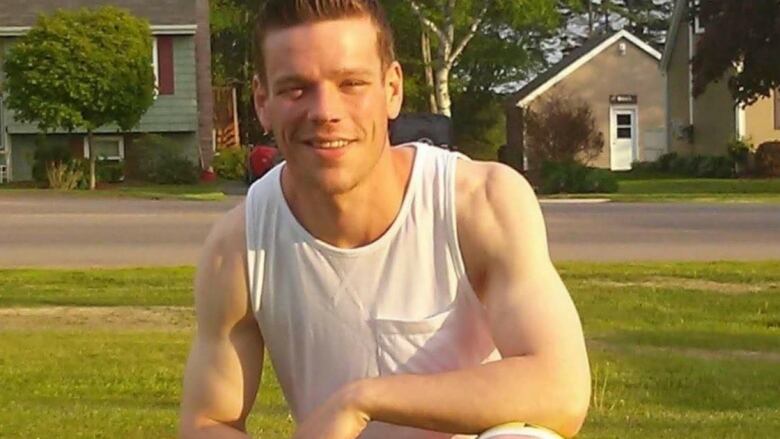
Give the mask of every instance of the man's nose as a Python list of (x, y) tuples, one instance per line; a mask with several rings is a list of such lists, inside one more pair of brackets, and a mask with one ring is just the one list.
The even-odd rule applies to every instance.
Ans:
[(326, 84), (315, 87), (310, 97), (309, 108), (308, 110), (310, 121), (320, 124), (339, 122), (343, 117), (343, 112), (344, 108), (340, 92), (337, 87)]

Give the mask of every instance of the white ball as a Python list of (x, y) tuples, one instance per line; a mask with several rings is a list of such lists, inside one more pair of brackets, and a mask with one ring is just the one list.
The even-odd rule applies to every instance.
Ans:
[(529, 426), (522, 423), (512, 423), (510, 424), (506, 424), (495, 427), (485, 432), (478, 437), (478, 439), (563, 439), (558, 435), (550, 430)]

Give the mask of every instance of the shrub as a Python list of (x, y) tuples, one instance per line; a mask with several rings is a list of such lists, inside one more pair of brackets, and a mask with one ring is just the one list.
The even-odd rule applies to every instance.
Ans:
[(671, 164), (678, 158), (678, 154), (675, 152), (670, 152), (662, 155), (658, 158), (657, 162), (658, 166), (658, 170), (664, 172), (671, 172)]
[(243, 148), (234, 148), (224, 149), (218, 152), (214, 157), (213, 166), (218, 176), (224, 179), (231, 180), (242, 180), (245, 178), (247, 166), (247, 149)]
[(592, 167), (586, 175), (583, 183), (582, 192), (589, 193), (614, 193), (618, 191), (619, 185), (617, 177), (610, 170), (593, 168)]
[(33, 157), (32, 177), (35, 181), (41, 183), (48, 183), (47, 164), (52, 163), (69, 163), (72, 159), (72, 154), (68, 146), (51, 144), (46, 143), (45, 137), (38, 137), (35, 142), (36, 146)]
[(188, 159), (182, 156), (165, 156), (158, 162), (154, 182), (160, 184), (193, 184), (198, 182), (199, 172), (197, 166)]
[(753, 148), (750, 144), (742, 140), (733, 140), (727, 145), (727, 149), (728, 155), (734, 163), (737, 163), (742, 165), (746, 164), (749, 158), (751, 152)]
[(648, 173), (660, 171), (659, 166), (660, 168), (659, 162), (637, 162), (632, 162), (631, 170), (640, 173)]
[(144, 180), (160, 184), (192, 184), (198, 181), (199, 172), (198, 167), (183, 154), (181, 147), (162, 136), (154, 134), (147, 134), (138, 140), (138, 174)]
[(124, 167), (125, 169), (124, 161), (106, 160), (98, 160), (96, 163), (96, 178), (98, 182), (114, 183), (118, 183), (124, 180)]
[(767, 177), (780, 177), (780, 141), (774, 141), (761, 144), (757, 149), (755, 155), (756, 169), (760, 175)]
[(66, 161), (52, 161), (46, 162), (45, 166), (48, 183), (50, 188), (62, 190), (71, 190), (77, 188), (84, 177), (81, 163), (77, 160), (70, 160)]
[(541, 191), (546, 194), (567, 193), (612, 193), (617, 191), (619, 185), (616, 176), (607, 170), (591, 168), (576, 162), (559, 163), (549, 162), (545, 162), (542, 166), (542, 184)]
[(699, 161), (696, 176), (703, 178), (728, 178), (734, 176), (734, 162), (729, 157), (721, 156), (705, 156)]
[(596, 129), (596, 123), (590, 106), (584, 101), (559, 94), (555, 94), (548, 98), (544, 98), (536, 111), (529, 110), (526, 115), (527, 152), (533, 164), (546, 162), (567, 163), (572, 162), (587, 163), (600, 155), (604, 146), (604, 135)]

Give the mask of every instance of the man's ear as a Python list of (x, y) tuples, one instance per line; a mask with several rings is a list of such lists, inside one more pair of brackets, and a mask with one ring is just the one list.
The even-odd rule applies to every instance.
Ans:
[(253, 91), (253, 99), (257, 117), (265, 131), (270, 133), (271, 129), (270, 117), (268, 113), (267, 105), (269, 97), (269, 92), (264, 82), (260, 79), (258, 75), (254, 75), (252, 83)]
[(403, 102), (403, 72), (400, 64), (395, 60), (388, 68), (385, 74), (385, 89), (386, 91), (388, 118), (393, 119), (397, 118), (401, 110)]

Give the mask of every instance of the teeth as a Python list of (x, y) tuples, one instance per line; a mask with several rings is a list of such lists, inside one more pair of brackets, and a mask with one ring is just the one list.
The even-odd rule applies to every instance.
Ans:
[(345, 140), (338, 140), (340, 141), (320, 142), (315, 142), (315, 146), (318, 148), (328, 149), (332, 149), (341, 148), (347, 146), (349, 142)]

